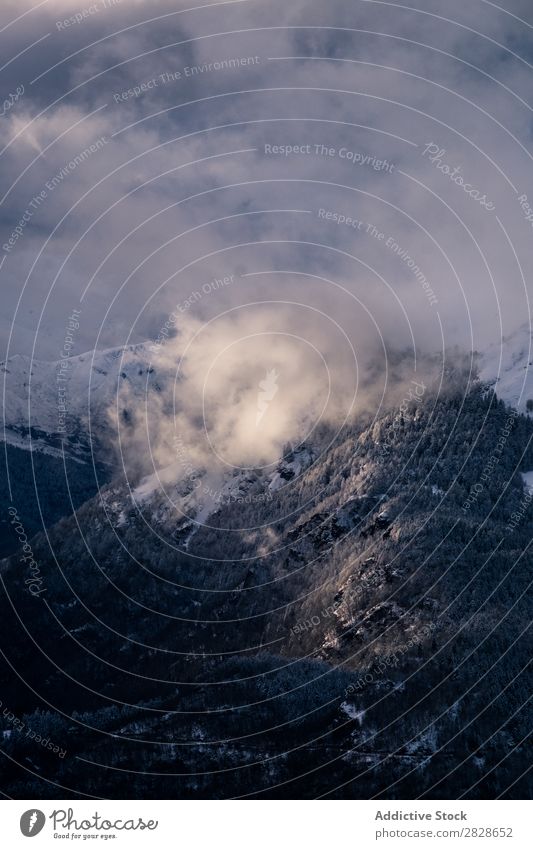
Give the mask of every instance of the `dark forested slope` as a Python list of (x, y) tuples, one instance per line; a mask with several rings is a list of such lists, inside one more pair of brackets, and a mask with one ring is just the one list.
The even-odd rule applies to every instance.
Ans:
[[(178, 510), (165, 511), (157, 496), (138, 507), (131, 502), (126, 485), (119, 479), (51, 530), (52, 551), (43, 536), (31, 542), (45, 592), (33, 598), (24, 587), (25, 570), (17, 554), (0, 565), (3, 584), (1, 627), (5, 707), (65, 749), (62, 757), (32, 743), (6, 719), (9, 783), (5, 791), (20, 798), (59, 793), (47, 778), (61, 785), (60, 795), (224, 797), (246, 795), (369, 797), (378, 794), (392, 798), (524, 795), (527, 770), (530, 596), (532, 507), (520, 473), (533, 469), (532, 422), (515, 415), (484, 388), (456, 386), (346, 428), (327, 450), (310, 445), (306, 470), (291, 477), (291, 456), (279, 465), (287, 484), (262, 500), (268, 482), (258, 470), (247, 483), (255, 498), (222, 505), (193, 534)], [(33, 779), (15, 765), (31, 766)]]

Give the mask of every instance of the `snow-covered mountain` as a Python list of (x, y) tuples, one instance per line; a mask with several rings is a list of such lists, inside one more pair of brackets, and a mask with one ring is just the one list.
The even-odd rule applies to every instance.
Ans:
[(63, 447), (71, 455), (83, 456), (88, 449), (90, 438), (98, 438), (108, 425), (108, 413), (127, 387), (129, 398), (145, 401), (148, 394), (162, 390), (155, 367), (150, 364), (153, 356), (147, 343), (113, 349), (89, 352), (70, 358), (65, 369), (64, 362), (35, 360), (23, 355), (15, 355), (0, 365), (0, 372), (4, 379), (4, 431), (2, 437), (5, 441), (18, 447), (60, 454)]
[[(316, 455), (312, 448), (305, 443), (293, 450), (289, 448), (277, 464), (264, 470), (215, 468), (195, 470), (194, 476), (184, 476), (180, 461), (144, 478), (131, 493), (131, 498), (136, 510), (149, 514), (153, 520), (163, 527), (170, 529), (185, 551), (197, 531), (222, 509), (234, 505), (261, 504), (272, 501), (276, 493), (290, 482), (296, 482), (312, 464)], [(128, 523), (127, 510), (122, 509), (115, 519), (118, 528)], [(122, 501), (114, 499), (113, 504), (124, 504), (123, 496)]]
[[(92, 351), (70, 358), (65, 369), (60, 361), (31, 360), (28, 356), (16, 355), (0, 364), (0, 372), (4, 378), (4, 430), (2, 438), (12, 445), (60, 455), (64, 449), (74, 457), (83, 457), (89, 449), (90, 439), (97, 440), (109, 425), (109, 410), (127, 393), (130, 401), (145, 403), (150, 394), (163, 392), (175, 375), (163, 373), (154, 358), (149, 342), (99, 351)], [(493, 386), (498, 396), (524, 413), (528, 399), (533, 398), (533, 354), (532, 331), (527, 323), (514, 333), (491, 345), (479, 357), (481, 380)]]
[[(11, 650), (4, 689), (28, 723), (46, 738), (65, 740), (66, 760), (35, 760), (35, 773), (92, 795), (124, 796), (134, 768), (154, 779), (153, 794), (163, 798), (171, 780), (182, 797), (246, 795), (252, 779), (263, 792), (273, 785), (292, 795), (294, 782), (301, 780), (313, 799), (339, 786), (364, 798), (386, 794), (392, 781), (399, 782), (398, 796), (449, 798), (448, 776), (461, 791), (473, 782), (472, 751), (490, 772), (485, 795), (497, 795), (510, 781), (527, 773), (529, 718), (516, 708), (530, 689), (527, 623), (531, 617), (527, 593), (533, 561), (529, 550), (533, 504), (526, 498), (521, 473), (533, 467), (533, 422), (521, 416), (510, 430), (505, 450), (480, 489), (480, 477), (508, 420), (508, 412), (480, 386), (471, 387), (466, 374), (465, 385), (427, 395), (403, 410), (382, 411), (377, 421), (360, 418), (329, 444), (284, 451), (285, 458), (269, 470), (242, 470), (215, 486), (212, 469), (194, 475), (188, 495), (182, 468), (169, 469), (164, 489), (155, 477), (145, 478), (132, 490), (118, 475), (69, 517), (30, 541), (45, 604), (37, 603), (24, 582), (28, 574), (17, 553), (0, 563), (5, 592), (0, 600), (0, 641)], [(25, 740), (13, 734), (8, 751), (15, 765), (26, 757)], [(31, 623), (32, 641), (12, 638), (21, 625), (14, 613)], [(23, 688), (11, 670), (24, 670), (27, 680), (41, 688)], [(51, 702), (66, 720), (63, 726), (47, 710)], [(9, 781), (33, 797), (17, 773)], [(192, 510), (210, 510), (207, 522)], [(293, 751), (286, 757), (288, 733)]]
[(533, 398), (533, 330), (529, 324), (525, 324), (516, 331), (508, 336), (502, 338), (501, 342), (492, 344), (480, 357), (480, 379), (492, 385), (497, 395), (509, 405), (525, 413), (527, 401)]

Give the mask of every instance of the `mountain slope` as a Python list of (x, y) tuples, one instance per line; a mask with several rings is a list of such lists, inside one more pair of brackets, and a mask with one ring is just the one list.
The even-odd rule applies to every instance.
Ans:
[(533, 354), (532, 331), (529, 324), (525, 324), (516, 331), (502, 339), (501, 343), (493, 343), (482, 355), (480, 359), (480, 378), (493, 387), (498, 396), (509, 405), (525, 413), (527, 401), (533, 398)]
[[(510, 794), (518, 798), (527, 791), (520, 777), (527, 762), (524, 738), (527, 734), (528, 646), (531, 503), (527, 502), (521, 472), (533, 467), (530, 421), (513, 415), (491, 394), (474, 387), (464, 398), (464, 387), (451, 387), (447, 392), (383, 414), (377, 422), (360, 421), (325, 450), (316, 444), (301, 466), (289, 455), (274, 473), (249, 475), (242, 499), (218, 499), (190, 534), (198, 504), (172, 486), (174, 509), (164, 494), (146, 485), (132, 498), (126, 482), (116, 481), (52, 530), (53, 558), (43, 538), (32, 541), (46, 591), (38, 598), (29, 597), (17, 557), (0, 564), (5, 588), (31, 635), (23, 632), (10, 604), (4, 602), (0, 624), (12, 667), (24, 670), (28, 688), (19, 689), (14, 710), (64, 737), (69, 754), (63, 762), (40, 759), (35, 773), (59, 780), (73, 792), (120, 797), (132, 783), (143, 795), (224, 797), (244, 794), (311, 797), (315, 795), (413, 797), (423, 792), (433, 798), (493, 796), (516, 781)], [(34, 787), (13, 767), (11, 792), (50, 792), (37, 776)], [(480, 487), (481, 477), (503, 431), (506, 450)], [(35, 714), (36, 708), (52, 705), (71, 720)], [(10, 738), (11, 753), (23, 753), (15, 735)], [(12, 674), (6, 666), (7, 690), (12, 693)]]
[[(119, 348), (82, 354), (64, 361), (51, 362), (36, 360), (17, 354), (0, 365), (5, 384), (4, 421), (4, 440), (21, 447), (29, 447), (31, 435), (34, 448), (54, 453), (63, 448), (73, 455), (85, 458), (90, 449), (90, 438), (95, 434), (97, 443), (102, 431), (109, 428), (108, 414), (126, 388), (131, 398), (144, 402), (151, 392), (160, 391), (154, 366), (150, 364), (153, 357), (146, 343)], [(62, 420), (58, 407), (61, 402), (58, 379), (65, 378), (67, 415)]]

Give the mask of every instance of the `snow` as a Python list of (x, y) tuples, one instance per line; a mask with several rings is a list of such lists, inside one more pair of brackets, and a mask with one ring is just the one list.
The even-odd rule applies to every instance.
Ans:
[(408, 754), (415, 754), (431, 752), (435, 752), (438, 744), (436, 726), (431, 725), (415, 739), (405, 745), (405, 749)]
[[(108, 411), (117, 405), (123, 387), (127, 387), (131, 403), (145, 403), (146, 395), (163, 389), (172, 375), (157, 371), (152, 364), (153, 355), (150, 342), (85, 353), (68, 358), (67, 380), (68, 430), (71, 435), (78, 425), (84, 433), (90, 409), (92, 427), (107, 422)], [(47, 444), (47, 435), (59, 434), (57, 379), (62, 361), (43, 361), (16, 354), (0, 365), (5, 381), (4, 420), (6, 441), (21, 448), (30, 448), (56, 454), (61, 446)], [(491, 345), (480, 355), (480, 378), (495, 389), (497, 396), (524, 413), (527, 400), (533, 397), (533, 355), (532, 332), (529, 324), (525, 324), (514, 333)], [(281, 461), (270, 482), (270, 491), (275, 492), (311, 465), (313, 458), (309, 448), (303, 446), (294, 451), (291, 459)], [(27, 434), (29, 426), (39, 433), (29, 441)]]
[[(67, 412), (68, 431), (72, 432), (76, 426), (86, 422), (90, 408), (92, 424), (97, 424), (99, 417), (107, 416), (108, 409), (115, 405), (122, 386), (126, 386), (135, 400), (144, 400), (148, 392), (155, 391), (155, 371), (151, 365), (152, 354), (147, 343), (119, 348), (85, 353), (69, 358), (66, 372)], [(30, 447), (17, 430), (25, 433), (30, 426), (49, 435), (58, 433), (58, 384), (57, 379), (61, 369), (61, 361), (54, 362), (34, 360), (22, 355), (16, 355), (0, 365), (0, 371), (5, 381), (4, 423), (7, 429), (6, 441), (24, 447)], [(164, 376), (158, 374), (156, 378), (164, 380)]]
[[(144, 478), (132, 493), (133, 501), (145, 510), (149, 510), (158, 523), (171, 525), (181, 533), (188, 531), (187, 535), (180, 544), (187, 550), (191, 539), (200, 527), (208, 522), (209, 517), (226, 504), (236, 503), (246, 498), (253, 486), (259, 498), (264, 498), (265, 486), (257, 475), (248, 471), (242, 471), (236, 474), (214, 466), (208, 470), (200, 468), (194, 468), (194, 485), (188, 486), (190, 467), (179, 460)], [(124, 523), (125, 517), (119, 516), (119, 524)], [(270, 479), (265, 476), (265, 484)]]
[[(185, 487), (191, 467), (179, 460), (142, 479), (131, 495), (136, 504), (157, 512), (158, 520), (164, 523), (180, 521), (188, 517), (194, 525), (187, 539), (186, 545), (200, 526), (206, 523), (211, 515), (225, 505), (256, 497), (260, 500), (272, 499), (272, 493), (296, 479), (313, 461), (313, 453), (306, 445), (294, 450), (290, 462), (282, 458), (273, 472), (263, 475), (245, 470), (236, 474), (214, 466), (209, 469), (194, 469), (195, 477), (193, 488)], [(124, 523), (122, 515), (118, 522)]]
[(304, 470), (312, 464), (314, 457), (312, 451), (305, 445), (293, 451), (293, 456), (290, 461), (283, 459), (279, 464), (276, 470), (271, 476), (271, 480), (269, 486), (270, 492), (275, 492), (300, 476)]
[[(44, 438), (34, 435), (30, 438), (29, 433), (21, 433), (7, 429), (5, 441), (12, 446), (25, 450), (29, 450), (60, 458), (67, 454), (70, 460), (83, 464), (86, 462), (84, 455), (85, 451), (84, 447), (80, 445), (76, 446), (75, 442), (70, 441), (61, 448), (57, 447), (48, 443)], [(78, 451), (81, 456), (76, 456), (76, 451)]]
[(529, 495), (533, 493), (533, 471), (520, 474), (524, 483), (524, 486)]
[(357, 721), (361, 727), (364, 720), (365, 714), (365, 710), (358, 710), (354, 704), (347, 702), (343, 702), (340, 707), (347, 716), (352, 719)]
[[(147, 406), (147, 394), (163, 391), (169, 380), (174, 381), (174, 374), (158, 371), (153, 365), (149, 342), (120, 348), (89, 352), (69, 358), (67, 373), (67, 423), (68, 439), (63, 444), (67, 453), (84, 462), (88, 449), (74, 434), (88, 434), (89, 414), (91, 433), (104, 432), (110, 426), (109, 413), (119, 407), (118, 400), (127, 388), (128, 407)], [(180, 458), (143, 479), (133, 492), (133, 499), (136, 503), (158, 511), (162, 520), (171, 521), (188, 516), (198, 525), (204, 523), (221, 505), (242, 500), (250, 490), (272, 494), (298, 477), (312, 464), (314, 457), (309, 447), (304, 445), (293, 451), (290, 459), (280, 459), (277, 468), (257, 483), (257, 477), (246, 472), (235, 475), (223, 473), (220, 469), (196, 469), (196, 479), (191, 492), (184, 492), (181, 484), (190, 471)], [(5, 380), (4, 439), (11, 444), (30, 450), (38, 450), (62, 457), (62, 436), (59, 431), (57, 379), (62, 363), (34, 360), (22, 355), (16, 355), (0, 365)], [(127, 512), (117, 507), (116, 518), (118, 527), (127, 524)]]
[(511, 406), (524, 412), (526, 403), (529, 398), (533, 398), (533, 354), (532, 331), (529, 324), (525, 324), (512, 334), (503, 338), (500, 343), (493, 343), (480, 357), (480, 378), (485, 382), (493, 386), (497, 396)]
[(133, 497), (137, 504), (141, 504), (147, 502), (163, 489), (168, 482), (177, 481), (183, 476), (183, 464), (177, 461), (176, 462), (143, 478), (140, 483), (133, 492)]

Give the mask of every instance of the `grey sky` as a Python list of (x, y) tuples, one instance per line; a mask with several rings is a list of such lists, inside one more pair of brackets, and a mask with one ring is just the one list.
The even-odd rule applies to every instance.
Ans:
[[(4, 98), (24, 87), (24, 93), (6, 107), (0, 124), (1, 168), (2, 347), (47, 358), (57, 358), (70, 310), (82, 309), (76, 352), (155, 337), (170, 311), (187, 300), (190, 317), (208, 319), (226, 309), (256, 300), (290, 300), (322, 310), (357, 340), (382, 336), (392, 345), (438, 349), (444, 344), (483, 347), (500, 336), (500, 314), (505, 334), (528, 320), (533, 231), (525, 203), (533, 205), (531, 61), (532, 11), (528, 2), (507, 2), (505, 12), (490, 2), (423, 2), (418, 11), (392, 2), (252, 2), (215, 4), (193, 11), (186, 2), (3, 2), (0, 14)], [(190, 303), (189, 297), (209, 281), (233, 274), (234, 282)], [(467, 183), (470, 194), (449, 173)], [(338, 224), (340, 214), (354, 221)], [(287, 145), (299, 150), (285, 156)]]

